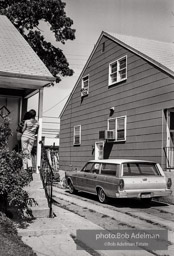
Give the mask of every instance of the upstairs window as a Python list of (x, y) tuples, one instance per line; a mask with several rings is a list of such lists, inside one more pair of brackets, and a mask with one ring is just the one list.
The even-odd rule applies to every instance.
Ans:
[(127, 79), (127, 56), (125, 56), (109, 64), (109, 86), (122, 81), (126, 79)]
[(73, 141), (73, 145), (80, 145), (81, 143), (81, 125), (76, 125), (78, 126), (74, 126), (74, 134)]
[(107, 129), (113, 133), (114, 133), (113, 137), (115, 140), (116, 141), (126, 141), (126, 124), (127, 120), (126, 116), (124, 116), (120, 117), (112, 118), (108, 119)]
[(82, 78), (82, 80), (81, 93), (81, 97), (87, 96), (89, 93), (89, 75), (88, 75)]

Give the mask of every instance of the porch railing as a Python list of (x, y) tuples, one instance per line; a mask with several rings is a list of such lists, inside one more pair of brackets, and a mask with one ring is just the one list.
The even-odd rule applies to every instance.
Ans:
[(166, 157), (167, 168), (172, 169), (174, 169), (174, 147), (166, 147), (162, 148), (164, 149), (165, 159)]
[(49, 216), (50, 218), (53, 217), (53, 212), (52, 208), (53, 200), (53, 177), (54, 175), (52, 166), (51, 161), (50, 155), (50, 151), (46, 149), (43, 143), (41, 142), (40, 141), (41, 147), (41, 162), (40, 173), (44, 189), (45, 189), (45, 193), (47, 198), (49, 209)]

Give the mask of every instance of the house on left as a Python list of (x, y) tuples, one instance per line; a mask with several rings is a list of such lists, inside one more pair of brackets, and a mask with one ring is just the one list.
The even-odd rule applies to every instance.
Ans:
[(18, 124), (22, 119), (27, 110), (28, 99), (37, 93), (39, 94), (38, 109), (36, 109), (37, 115), (38, 115), (39, 127), (37, 143), (37, 167), (41, 166), (40, 165), (41, 153), (41, 146), (38, 142), (41, 140), (42, 132), (42, 123), (43, 101), (43, 88), (48, 85), (55, 80), (55, 79), (34, 51), (6, 16), (0, 14), (0, 118), (7, 116), (9, 117), (11, 125), (10, 126), (12, 130), (13, 135), (9, 141), (9, 147), (10, 149), (14, 148), (17, 142), (16, 129)]

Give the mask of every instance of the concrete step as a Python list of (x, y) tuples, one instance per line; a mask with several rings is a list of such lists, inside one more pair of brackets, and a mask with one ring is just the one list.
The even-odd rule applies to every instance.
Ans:
[(34, 173), (33, 176), (33, 180), (25, 189), (28, 193), (30, 198), (34, 199), (37, 203), (37, 205), (34, 205), (34, 204), (30, 207), (32, 211), (32, 214), (34, 218), (42, 218), (49, 217), (49, 209), (47, 199), (45, 193), (45, 191), (43, 187), (41, 179), (40, 174)]

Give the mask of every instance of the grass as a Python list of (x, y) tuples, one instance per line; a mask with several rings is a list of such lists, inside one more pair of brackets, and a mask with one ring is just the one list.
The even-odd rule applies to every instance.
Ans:
[(7, 256), (15, 256), (13, 255), (20, 256), (36, 256), (36, 255), (29, 246), (25, 245), (17, 233), (17, 230), (14, 225), (13, 222), (2, 213), (0, 211), (0, 255)]

